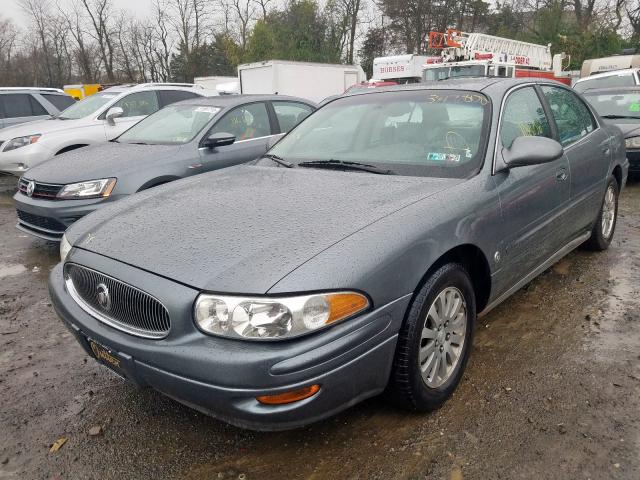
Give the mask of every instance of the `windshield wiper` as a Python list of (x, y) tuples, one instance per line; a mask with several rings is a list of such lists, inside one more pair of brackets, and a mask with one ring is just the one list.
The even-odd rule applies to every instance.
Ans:
[(144, 142), (128, 142), (129, 144), (138, 145), (148, 145), (148, 143)]
[(387, 169), (383, 169), (373, 165), (356, 162), (331, 159), (327, 160), (310, 161), (299, 163), (298, 166), (303, 167), (321, 168), (340, 169), (348, 169), (364, 171), (372, 173), (388, 175), (396, 175), (394, 171)]
[(285, 160), (279, 156), (274, 154), (265, 154), (260, 157), (260, 158), (264, 158), (269, 159), (280, 165), (281, 165), (287, 168), (293, 168), (295, 165), (292, 163)]
[(602, 118), (611, 119), (640, 119), (640, 116), (624, 115), (610, 114), (608, 115), (602, 115)]

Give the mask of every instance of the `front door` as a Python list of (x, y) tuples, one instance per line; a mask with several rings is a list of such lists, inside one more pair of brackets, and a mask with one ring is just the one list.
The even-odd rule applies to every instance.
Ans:
[[(552, 162), (538, 165), (518, 167), (500, 171), (494, 177), (500, 199), (503, 220), (501, 229), (496, 232), (499, 256), (503, 271), (501, 278), (505, 285), (513, 285), (545, 261), (566, 242), (566, 236), (561, 229), (570, 199), (570, 173), (568, 159), (564, 156)], [(502, 114), (496, 155), (501, 155), (503, 148), (510, 148), (514, 139), (520, 136), (537, 136), (552, 137), (552, 130), (541, 101), (534, 87), (526, 86), (512, 91), (506, 99)]]
[(216, 133), (225, 133), (235, 136), (235, 141), (232, 145), (220, 147), (214, 149), (200, 148), (200, 155), (202, 167), (202, 171), (208, 171), (248, 162), (262, 156), (266, 151), (269, 140), (273, 133), (273, 128), (264, 102), (255, 102), (236, 107), (225, 114), (209, 131), (203, 138)]
[(160, 108), (157, 95), (155, 91), (140, 91), (128, 95), (123, 98), (110, 107), (112, 108), (117, 107), (122, 108), (123, 112), (122, 116), (114, 119), (113, 125), (105, 119), (108, 110), (103, 113), (100, 118), (104, 119), (105, 136), (107, 140), (111, 140), (117, 137), (125, 131), (149, 115), (156, 112)]

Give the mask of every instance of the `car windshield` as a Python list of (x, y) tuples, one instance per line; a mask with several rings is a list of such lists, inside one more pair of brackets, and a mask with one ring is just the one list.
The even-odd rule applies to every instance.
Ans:
[(107, 103), (118, 95), (117, 93), (110, 93), (104, 92), (92, 95), (72, 105), (60, 113), (57, 118), (65, 120), (68, 119), (81, 119), (94, 113)]
[(632, 72), (626, 72), (616, 75), (611, 75), (601, 76), (595, 75), (586, 80), (578, 82), (573, 87), (575, 91), (582, 93), (589, 89), (610, 87), (633, 86), (635, 85), (635, 80)]
[(211, 120), (220, 110), (219, 107), (190, 104), (174, 104), (166, 107), (151, 115), (132, 127), (120, 136), (117, 141), (121, 143), (167, 144), (182, 144), (191, 141)]
[(606, 118), (630, 120), (634, 122), (640, 122), (640, 90), (636, 91), (609, 91), (605, 93), (601, 92), (585, 92), (584, 95), (587, 100), (601, 116)]
[(488, 98), (478, 92), (444, 90), (411, 90), (357, 95), (338, 99), (324, 106), (305, 120), (268, 152), (294, 164), (306, 162), (357, 162), (390, 170), (397, 174), (419, 176), (465, 178), (478, 172), (483, 162), (484, 145), (486, 141), (490, 107)]

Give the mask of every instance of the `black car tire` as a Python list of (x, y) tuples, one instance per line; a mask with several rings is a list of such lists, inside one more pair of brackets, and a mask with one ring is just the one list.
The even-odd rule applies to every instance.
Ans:
[[(476, 308), (474, 290), (469, 275), (462, 265), (455, 263), (448, 263), (436, 270), (419, 289), (412, 302), (403, 325), (400, 331), (390, 378), (386, 393), (389, 399), (398, 406), (415, 411), (424, 412), (439, 408), (453, 393), (461, 379), (471, 348), (476, 318)], [(466, 324), (464, 338), (460, 350), (457, 363), (444, 383), (436, 387), (429, 387), (423, 377), (419, 355), (425, 341), (422, 337), (422, 331), (428, 321), (427, 314), (436, 299), (441, 293), (450, 288), (457, 290), (461, 294), (466, 305)]]
[[(607, 249), (611, 243), (613, 236), (614, 236), (618, 213), (619, 188), (618, 183), (615, 177), (611, 176), (608, 182), (604, 197), (595, 223), (592, 230), (590, 238), (584, 243), (584, 247), (589, 250), (598, 251), (602, 251)], [(615, 202), (613, 222), (610, 233), (607, 237), (603, 231), (603, 216), (605, 209), (605, 204), (607, 193), (611, 187), (613, 191), (614, 201)]]

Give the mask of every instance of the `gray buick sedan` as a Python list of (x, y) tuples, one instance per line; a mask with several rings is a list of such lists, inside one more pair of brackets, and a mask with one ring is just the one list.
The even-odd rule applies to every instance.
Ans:
[(193, 175), (251, 161), (265, 153), (270, 142), (287, 132), (315, 109), (313, 102), (294, 97), (271, 95), (237, 95), (192, 99), (170, 105), (145, 118), (111, 142), (75, 150), (56, 157), (29, 170), (19, 181), (19, 190), (14, 196), (18, 219), (17, 228), (32, 235), (52, 241), (59, 241), (67, 227), (78, 219), (105, 205), (140, 191)]
[(204, 174), (141, 193), (108, 206), (76, 222), (61, 241), (61, 263), (51, 272), (50, 289), (55, 309), (83, 348), (100, 362), (137, 385), (151, 387), (187, 405), (245, 428), (271, 430), (292, 428), (314, 422), (382, 392), (399, 405), (414, 411), (431, 411), (450, 397), (461, 379), (470, 351), (476, 320), (577, 246), (606, 250), (614, 236), (619, 193), (627, 178), (624, 137), (616, 127), (605, 124), (573, 90), (544, 80), (468, 79), (434, 84), (384, 88), (334, 99), (307, 118), (255, 163)]

